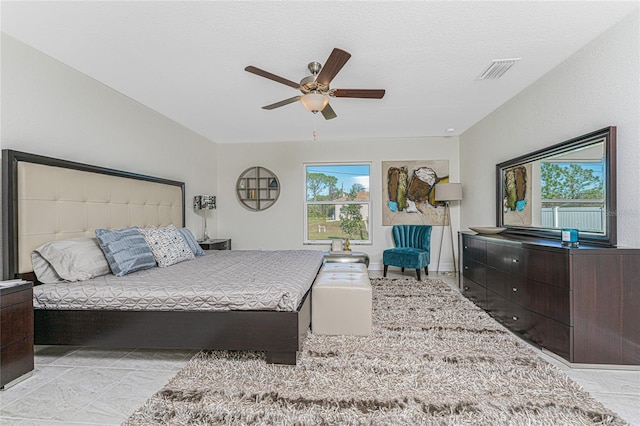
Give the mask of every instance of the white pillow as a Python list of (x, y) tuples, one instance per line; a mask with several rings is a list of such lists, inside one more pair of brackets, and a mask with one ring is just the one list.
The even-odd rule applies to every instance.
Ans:
[(74, 282), (83, 281), (110, 273), (109, 265), (95, 237), (81, 237), (71, 239), (49, 242), (35, 249), (32, 253), (32, 265), (37, 278), (41, 283), (52, 283), (64, 281)]
[(65, 282), (57, 273), (51, 264), (43, 257), (40, 254), (36, 248), (31, 254), (33, 271), (37, 278), (39, 282), (47, 284), (54, 283)]
[(195, 259), (194, 254), (180, 233), (173, 224), (163, 228), (153, 228), (139, 229), (140, 233), (142, 234), (150, 248), (159, 267), (166, 267), (183, 261)]

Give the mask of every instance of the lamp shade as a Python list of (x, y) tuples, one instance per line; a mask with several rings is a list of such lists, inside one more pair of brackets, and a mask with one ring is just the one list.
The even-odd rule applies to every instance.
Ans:
[(317, 93), (309, 93), (302, 96), (300, 100), (307, 110), (314, 113), (323, 110), (329, 102), (329, 98), (327, 96)]
[(462, 200), (462, 185), (459, 183), (444, 183), (440, 184), (435, 184), (435, 201), (453, 201)]
[(194, 197), (194, 210), (201, 210), (216, 209), (216, 196), (206, 195), (199, 195)]

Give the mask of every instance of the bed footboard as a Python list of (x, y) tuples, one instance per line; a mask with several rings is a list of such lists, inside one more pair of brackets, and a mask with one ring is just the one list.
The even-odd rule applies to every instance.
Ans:
[(49, 310), (35, 309), (34, 344), (87, 346), (96, 347), (127, 348), (205, 349), (224, 350), (251, 350), (267, 352), (267, 362), (289, 364), (295, 364), (298, 351), (309, 327), (310, 321), (310, 298), (308, 292), (298, 310), (294, 312), (256, 311), (234, 311), (218, 312), (196, 311), (131, 311), (97, 310)]

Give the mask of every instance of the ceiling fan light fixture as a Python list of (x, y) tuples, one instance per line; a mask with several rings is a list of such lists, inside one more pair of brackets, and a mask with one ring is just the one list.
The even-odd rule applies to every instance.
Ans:
[(300, 100), (307, 110), (311, 112), (316, 113), (323, 110), (328, 104), (329, 100), (328, 96), (318, 93), (309, 93), (302, 96)]

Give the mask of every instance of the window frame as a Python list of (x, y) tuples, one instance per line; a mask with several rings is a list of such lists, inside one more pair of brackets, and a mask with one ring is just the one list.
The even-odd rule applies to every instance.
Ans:
[[(372, 225), (373, 223), (372, 214), (371, 179), (372, 163), (369, 161), (355, 161), (351, 162), (303, 162), (303, 226), (303, 245), (324, 245), (331, 244), (332, 239), (322, 240), (310, 240), (308, 236), (308, 205), (346, 205), (351, 204), (362, 205), (366, 205), (368, 209), (368, 240), (350, 240), (351, 245), (373, 245)], [(369, 188), (368, 186), (369, 197), (367, 201), (338, 201), (334, 200), (326, 201), (309, 201), (307, 198), (307, 168), (316, 166), (322, 167), (329, 166), (369, 166)]]

